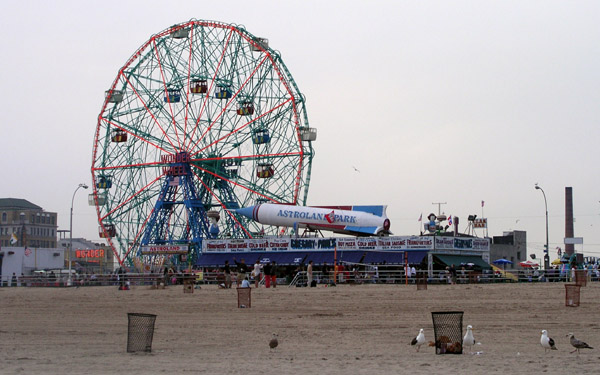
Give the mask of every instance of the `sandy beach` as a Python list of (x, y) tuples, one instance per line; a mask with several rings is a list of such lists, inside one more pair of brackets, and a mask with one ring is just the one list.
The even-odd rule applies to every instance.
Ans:
[[(192, 293), (184, 293), (181, 285), (155, 290), (145, 286), (134, 286), (130, 291), (120, 291), (115, 287), (47, 288), (0, 288), (0, 350), (2, 374), (172, 374), (193, 373), (238, 374), (246, 373), (287, 374), (295, 373), (346, 374), (450, 373), (454, 371), (471, 374), (565, 374), (596, 373), (600, 365), (600, 284), (595, 283), (581, 289), (581, 306), (565, 308), (565, 288), (563, 282), (542, 284), (429, 285), (427, 290), (418, 291), (414, 285), (345, 285), (336, 287), (252, 289), (252, 308), (237, 308), (237, 289), (219, 289), (215, 286), (203, 286)], [(464, 326), (472, 324), (477, 344), (473, 350), (476, 354), (436, 355), (433, 347), (423, 346), (418, 353), (408, 343), (424, 327), (427, 342), (434, 339), (431, 311), (464, 311)], [(157, 314), (151, 353), (126, 353), (128, 312)], [(597, 349), (574, 353), (566, 335), (570, 332)], [(547, 329), (559, 350), (546, 353), (539, 343), (541, 329)], [(279, 335), (280, 346), (271, 352), (268, 343), (274, 331)]]

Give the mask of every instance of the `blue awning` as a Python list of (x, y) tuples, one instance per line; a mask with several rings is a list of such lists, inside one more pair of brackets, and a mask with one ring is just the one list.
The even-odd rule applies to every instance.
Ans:
[[(206, 253), (201, 254), (198, 258), (196, 265), (201, 267), (216, 266), (223, 266), (226, 260), (229, 260), (230, 264), (234, 264), (233, 258), (235, 257), (238, 262), (243, 258), (246, 264), (251, 265), (258, 259), (263, 264), (273, 261), (281, 265), (292, 265), (307, 264), (311, 260), (317, 265), (322, 265), (323, 263), (334, 264), (334, 251), (330, 250), (328, 251), (278, 251), (266, 252)], [(337, 251), (337, 258), (338, 262), (350, 262), (355, 263), (359, 261), (363, 255), (364, 251)]]
[(428, 252), (425, 250), (409, 250), (407, 251), (368, 251), (364, 259), (363, 263), (376, 263), (397, 264), (405, 264), (405, 252), (408, 257), (408, 264), (420, 264)]

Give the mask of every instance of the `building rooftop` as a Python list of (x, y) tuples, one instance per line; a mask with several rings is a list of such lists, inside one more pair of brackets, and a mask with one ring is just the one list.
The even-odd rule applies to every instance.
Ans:
[(42, 208), (24, 199), (12, 198), (0, 198), (0, 209), (31, 209), (42, 210)]

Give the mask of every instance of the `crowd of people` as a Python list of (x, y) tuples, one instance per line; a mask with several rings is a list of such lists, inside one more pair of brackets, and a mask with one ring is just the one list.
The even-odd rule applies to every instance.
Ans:
[[(248, 280), (248, 285), (253, 285), (256, 289), (263, 284), (268, 288), (277, 286), (278, 279), (288, 284), (300, 273), (304, 276), (299, 285), (314, 286), (318, 284), (325, 284), (334, 285), (338, 283), (366, 283), (389, 282), (389, 275), (380, 280), (380, 273), (379, 266), (393, 267), (383, 264), (360, 265), (356, 264), (346, 264), (330, 265), (326, 263), (317, 266), (313, 260), (309, 260), (307, 264), (302, 264), (295, 266), (278, 266), (274, 260), (263, 264), (257, 259), (251, 266), (242, 259), (233, 258), (233, 265), (228, 261), (221, 267), (207, 271), (216, 278), (218, 284), (223, 288), (231, 288), (234, 283), (238, 287), (242, 287), (242, 282), (245, 286), (244, 280)], [(417, 271), (414, 266), (405, 267), (403, 272), (401, 266), (393, 266), (401, 275), (403, 280), (405, 275), (412, 280), (416, 277)]]
[[(255, 288), (259, 287), (262, 280), (264, 280), (264, 284), (266, 288), (275, 287), (277, 286), (277, 280), (278, 268), (275, 261), (272, 261), (263, 265), (257, 259), (252, 267), (251, 272), (249, 267), (244, 258), (239, 261), (234, 257), (236, 287), (250, 287), (250, 281), (253, 281)], [(214, 270), (218, 273), (217, 278), (219, 285), (223, 288), (231, 288), (233, 284), (232, 269), (228, 260), (226, 260), (224, 266), (219, 270)]]

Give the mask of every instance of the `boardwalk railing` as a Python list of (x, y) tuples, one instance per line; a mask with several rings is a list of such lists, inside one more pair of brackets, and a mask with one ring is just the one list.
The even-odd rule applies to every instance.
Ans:
[[(425, 275), (428, 284), (450, 284), (454, 282), (458, 284), (512, 282), (576, 282), (571, 273), (566, 274), (552, 271), (545, 272), (524, 270), (502, 273), (467, 271), (463, 273), (459, 270), (454, 281), (448, 271), (433, 271), (431, 277), (427, 271), (418, 270), (416, 275), (406, 276), (404, 270), (389, 270), (362, 269), (356, 270), (340, 271), (335, 276), (333, 272), (324, 273), (320, 271), (313, 272), (313, 279), (319, 284), (414, 284), (420, 276)], [(163, 283), (167, 285), (182, 284), (186, 281), (198, 284), (212, 284), (225, 285), (225, 276), (223, 272), (197, 272), (189, 274), (179, 273), (165, 276), (161, 273), (93, 274), (76, 274), (72, 276), (72, 286), (103, 286), (120, 285), (123, 281), (132, 285), (157, 285)], [(1, 286), (58, 287), (68, 287), (67, 275), (45, 275), (18, 276), (15, 281), (13, 277), (3, 277)], [(278, 277), (278, 284), (289, 284), (289, 286), (305, 286), (308, 282), (306, 271), (299, 271), (287, 277)], [(600, 273), (593, 271), (586, 271), (586, 281), (595, 282), (600, 280)], [(231, 272), (232, 285), (236, 285), (236, 272)], [(264, 284), (262, 279), (260, 285)]]

